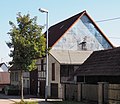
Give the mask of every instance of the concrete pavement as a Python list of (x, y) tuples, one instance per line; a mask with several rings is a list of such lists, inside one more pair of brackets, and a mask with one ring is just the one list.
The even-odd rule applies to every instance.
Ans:
[(13, 104), (15, 102), (5, 99), (0, 99), (0, 104)]
[[(13, 104), (14, 102), (18, 102), (22, 99), (19, 99), (22, 97), (18, 96), (7, 96), (4, 94), (0, 94), (0, 104)], [(32, 101), (39, 102), (39, 104), (53, 104), (51, 103), (50, 102), (55, 101), (63, 101), (60, 99), (48, 99), (49, 102), (46, 102), (45, 103), (45, 99), (41, 99), (35, 96), (30, 95), (26, 95), (25, 97), (24, 95), (24, 101)]]

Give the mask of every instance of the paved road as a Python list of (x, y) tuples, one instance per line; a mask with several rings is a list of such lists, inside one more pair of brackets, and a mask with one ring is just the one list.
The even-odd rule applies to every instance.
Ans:
[[(15, 102), (19, 102), (20, 100), (20, 96), (7, 96), (4, 94), (0, 94), (0, 104), (13, 104)], [(41, 99), (36, 97), (37, 96), (28, 95), (26, 96), (24, 96), (24, 100), (27, 101), (36, 101), (40, 103), (38, 104), (51, 104), (53, 103), (45, 102), (45, 99)], [(59, 99), (48, 99), (48, 101), (62, 101)]]

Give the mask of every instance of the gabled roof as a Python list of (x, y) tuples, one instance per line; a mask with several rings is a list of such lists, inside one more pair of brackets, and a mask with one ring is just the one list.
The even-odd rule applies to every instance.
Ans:
[(8, 72), (8, 66), (4, 63), (0, 63), (0, 72)]
[(84, 11), (82, 12), (77, 14), (65, 20), (54, 25), (50, 27), (48, 31), (49, 31), (48, 34), (49, 34), (48, 37), (49, 41), (48, 42), (48, 46), (51, 47), (66, 33), (74, 24), (76, 21), (77, 23), (77, 20), (81, 18), (84, 14), (90, 19), (95, 26), (100, 32), (103, 36), (113, 48), (113, 45), (111, 43), (106, 37), (103, 33), (98, 27), (95, 23), (87, 13), (88, 12)]
[(5, 63), (0, 63), (0, 68), (3, 64)]
[(119, 76), (120, 74), (120, 47), (115, 48), (106, 50), (96, 51), (92, 53), (94, 54), (91, 54), (91, 55), (80, 67), (75, 73), (75, 75), (80, 76), (98, 76), (96, 75), (100, 76), (98, 75), (103, 76)]
[(8, 68), (6, 64), (4, 63), (0, 63), (0, 68), (3, 64), (4, 65)]
[(77, 19), (85, 13), (85, 11), (82, 12), (67, 19), (54, 25), (49, 28), (49, 34), (48, 32), (49, 36), (48, 34), (49, 42), (49, 47), (52, 47), (60, 38), (74, 23)]

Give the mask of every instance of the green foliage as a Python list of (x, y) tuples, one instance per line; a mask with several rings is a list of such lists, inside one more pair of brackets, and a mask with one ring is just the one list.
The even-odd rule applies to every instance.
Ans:
[(17, 20), (17, 26), (12, 22), (10, 20), (9, 24), (10, 24), (12, 28), (8, 33), (10, 35), (11, 39), (11, 41), (7, 43), (8, 47), (12, 49), (10, 55), (13, 59), (11, 63), (15, 65), (15, 66), (21, 70), (21, 69), (24, 70), (31, 70), (36, 69), (36, 64), (35, 66), (36, 61), (36, 57), (37, 58), (41, 57), (45, 55), (46, 45), (46, 39), (45, 39), (43, 34), (41, 33), (42, 29), (40, 27), (36, 22), (37, 18), (35, 17), (31, 19), (29, 14), (25, 15), (22, 16), (21, 13), (18, 13)]
[(11, 85), (7, 85), (6, 87), (5, 85), (4, 91), (6, 95), (18, 95), (20, 91), (18, 87), (18, 86)]

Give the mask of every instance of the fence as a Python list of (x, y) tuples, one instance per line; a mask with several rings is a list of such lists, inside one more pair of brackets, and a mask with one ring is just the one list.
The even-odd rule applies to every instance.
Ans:
[(83, 92), (79, 92), (78, 89), (78, 84), (70, 83), (68, 85), (68, 83), (64, 85), (64, 92), (65, 100), (76, 100), (77, 102), (78, 98), (78, 93), (82, 93), (82, 97), (81, 95), (82, 100), (93, 101), (97, 101), (98, 97), (98, 85), (84, 84), (83, 83), (81, 88), (82, 90), (81, 91)]
[(82, 100), (93, 101), (95, 101), (95, 103), (98, 99), (98, 85), (96, 84), (83, 84), (82, 89)]
[[(76, 84), (72, 83), (68, 83), (64, 84), (64, 94), (65, 100), (78, 100), (79, 98), (79, 96), (80, 98), (81, 96), (80, 101), (90, 101), (94, 102), (93, 101), (97, 103), (98, 101), (98, 104), (120, 104), (120, 84), (110, 84), (103, 82), (96, 84), (86, 84), (84, 83), (80, 85), (82, 86), (77, 86), (80, 84), (78, 83)], [(78, 88), (79, 87), (81, 88)]]
[(65, 100), (77, 100), (77, 91), (78, 93), (77, 88), (77, 84), (70, 83), (72, 84), (65, 84), (65, 85), (64, 89), (65, 88), (64, 92)]
[(120, 104), (120, 84), (109, 84), (108, 91), (108, 96), (109, 104)]

